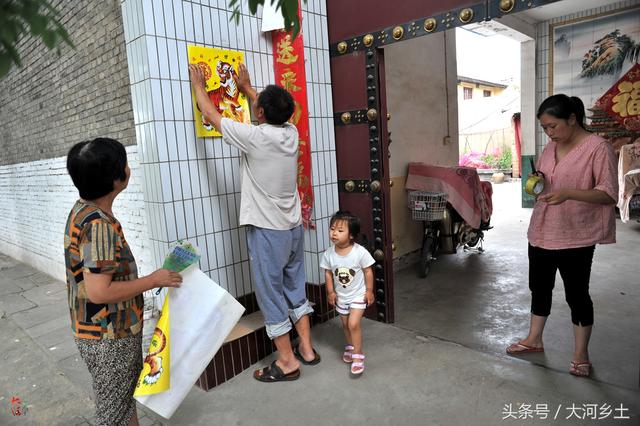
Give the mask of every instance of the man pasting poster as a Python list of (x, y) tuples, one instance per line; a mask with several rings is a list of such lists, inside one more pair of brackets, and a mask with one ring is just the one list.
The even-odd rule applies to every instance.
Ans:
[[(237, 71), (238, 65), (244, 62), (244, 53), (236, 51), (190, 45), (188, 51), (189, 63), (198, 65), (204, 73), (207, 93), (218, 111), (222, 116), (239, 122), (250, 123), (250, 115), (249, 106), (246, 96), (240, 92), (233, 78)], [(207, 122), (202, 115), (193, 96), (193, 103), (196, 127), (196, 136), (205, 137), (222, 136), (212, 124)]]

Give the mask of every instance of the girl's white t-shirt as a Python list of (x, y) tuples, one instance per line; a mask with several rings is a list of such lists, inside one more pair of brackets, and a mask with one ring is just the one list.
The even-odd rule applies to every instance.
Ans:
[(320, 265), (320, 267), (326, 270), (330, 270), (333, 276), (334, 286), (335, 292), (340, 296), (347, 298), (366, 291), (363, 269), (371, 266), (376, 263), (372, 256), (365, 248), (355, 242), (353, 246), (348, 254), (343, 256), (336, 253), (334, 245), (331, 245), (324, 253)]

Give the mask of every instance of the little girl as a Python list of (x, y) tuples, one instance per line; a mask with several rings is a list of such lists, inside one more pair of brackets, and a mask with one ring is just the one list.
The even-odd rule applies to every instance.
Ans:
[(376, 262), (367, 250), (355, 242), (360, 232), (360, 222), (358, 218), (346, 211), (339, 211), (330, 219), (330, 230), (329, 234), (332, 244), (324, 253), (320, 266), (325, 270), (326, 290), (329, 304), (336, 307), (342, 322), (347, 344), (343, 356), (343, 361), (351, 364), (351, 374), (360, 375), (364, 370), (364, 356), (362, 348), (361, 319), (367, 306), (374, 302), (373, 284), (374, 276), (371, 266)]

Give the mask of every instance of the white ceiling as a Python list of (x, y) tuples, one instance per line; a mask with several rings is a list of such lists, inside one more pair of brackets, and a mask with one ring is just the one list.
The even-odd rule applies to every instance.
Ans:
[(531, 40), (531, 38), (515, 29), (503, 24), (499, 19), (493, 19), (495, 20), (482, 21), (464, 26), (463, 29), (467, 30), (479, 35), (486, 37), (490, 37), (498, 35), (498, 34), (515, 40), (521, 42)]
[(486, 37), (491, 37), (499, 34), (521, 42), (532, 39), (527, 35), (521, 33), (522, 29), (512, 25), (520, 21), (530, 25), (534, 25), (540, 22), (586, 10), (600, 7), (619, 2), (621, 0), (561, 0), (556, 2), (506, 16), (510, 19), (509, 23), (500, 19), (476, 22), (461, 28)]
[(526, 20), (532, 23), (543, 21), (562, 16), (575, 13), (584, 10), (600, 7), (619, 2), (619, 0), (562, 0), (560, 1), (538, 7), (518, 13), (517, 16)]

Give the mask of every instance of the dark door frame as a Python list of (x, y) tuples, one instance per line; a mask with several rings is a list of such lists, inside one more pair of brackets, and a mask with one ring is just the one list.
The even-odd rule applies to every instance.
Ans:
[(561, 0), (442, 0), (436, 1), (414, 0), (402, 0), (402, 5), (386, 0), (327, 0), (332, 90), (335, 130), (337, 175), (340, 208), (360, 213), (365, 244), (375, 258), (375, 280), (376, 304), (367, 309), (366, 316), (383, 322), (394, 322), (393, 262), (390, 202), (390, 178), (388, 164), (389, 135), (387, 129), (387, 114), (384, 71), (384, 46), (450, 29), (475, 22), (492, 19), (552, 3)]

